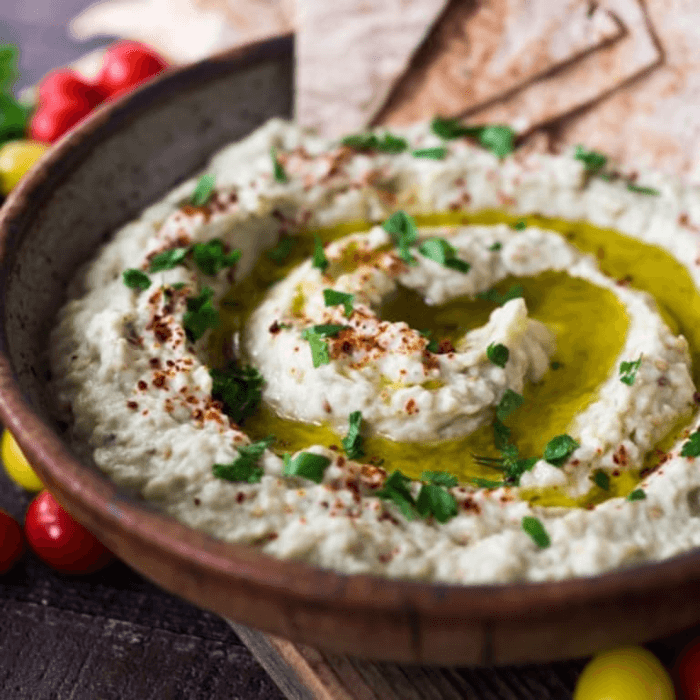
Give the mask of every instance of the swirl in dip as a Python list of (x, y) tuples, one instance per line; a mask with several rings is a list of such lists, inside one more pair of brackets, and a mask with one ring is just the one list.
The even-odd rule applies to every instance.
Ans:
[(556, 579), (594, 573), (679, 553), (700, 544), (700, 435), (696, 405), (700, 337), (699, 252), (700, 192), (651, 172), (641, 184), (607, 168), (604, 157), (581, 149), (559, 156), (514, 153), (502, 159), (463, 136), (444, 140), (424, 126), (402, 133), (329, 144), (276, 119), (214, 157), (202, 178), (189, 180), (123, 228), (78, 275), (52, 334), (51, 358), (57, 414), (70, 425), (70, 440), (80, 454), (181, 521), (225, 540), (253, 544), (276, 557), (300, 559), (340, 571), (463, 583)]

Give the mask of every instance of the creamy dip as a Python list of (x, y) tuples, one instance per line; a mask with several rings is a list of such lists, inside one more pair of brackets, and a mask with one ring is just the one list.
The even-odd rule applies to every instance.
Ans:
[(699, 250), (700, 199), (697, 190), (648, 172), (639, 183), (613, 172), (603, 178), (580, 157), (514, 153), (502, 159), (462, 138), (444, 141), (423, 126), (401, 134), (405, 145), (387, 151), (331, 144), (276, 119), (214, 157), (203, 177), (188, 181), (122, 229), (78, 275), (52, 335), (51, 358), (57, 409), (76, 448), (119, 483), (130, 486), (175, 517), (224, 540), (255, 544), (273, 556), (298, 559), (348, 572), (466, 583), (564, 578), (674, 555), (700, 544), (697, 401), (700, 298)]

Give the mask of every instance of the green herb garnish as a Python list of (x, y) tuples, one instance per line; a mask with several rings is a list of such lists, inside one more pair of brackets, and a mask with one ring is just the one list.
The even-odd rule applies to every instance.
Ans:
[(436, 340), (431, 338), (432, 332), (429, 330), (420, 330), (419, 332), (421, 336), (427, 339), (428, 341), (426, 348), (429, 352), (435, 353), (439, 353), (439, 344)]
[(410, 491), (409, 487), (411, 480), (400, 472), (396, 470), (386, 479), (383, 488), (375, 493), (379, 498), (393, 502), (399, 509), (407, 520), (413, 520), (417, 514), (415, 501)]
[(495, 242), (495, 243), (490, 246), (489, 246), (488, 250), (492, 252), (496, 252), (501, 250), (502, 248), (502, 243), (500, 242)]
[(262, 398), (262, 388), (264, 384), (264, 379), (257, 369), (251, 366), (240, 366), (232, 361), (223, 369), (211, 369), (210, 374), (212, 381), (212, 398), (223, 402), (223, 411), (236, 423), (240, 425), (257, 410)]
[(640, 488), (638, 488), (629, 493), (627, 497), (627, 500), (632, 502), (640, 500), (643, 500), (647, 498), (646, 494), (644, 490)]
[(457, 515), (457, 504), (453, 495), (440, 485), (432, 483), (422, 485), (416, 501), (416, 508), (421, 517), (425, 518), (431, 515), (440, 523), (444, 523), (448, 521), (453, 517)]
[(183, 324), (187, 337), (191, 342), (195, 342), (201, 338), (205, 333), (207, 329), (214, 328), (219, 324), (219, 313), (213, 304), (212, 299), (214, 292), (211, 288), (204, 286), (197, 297), (191, 297), (186, 300), (187, 310), (183, 315)]
[(362, 415), (360, 411), (355, 411), (349, 414), (349, 426), (347, 435), (342, 440), (342, 446), (348, 458), (355, 460), (359, 459), (365, 455), (363, 447), (363, 439), (360, 433), (362, 421)]
[(224, 269), (233, 266), (240, 260), (242, 253), (240, 249), (235, 249), (227, 253), (223, 243), (220, 239), (216, 238), (204, 243), (197, 243), (192, 246), (192, 254), (195, 263), (202, 273), (210, 276), (214, 276)]
[(512, 224), (511, 228), (515, 229), (513, 230), (521, 231), (527, 228), (527, 224), (525, 220), (518, 220)]
[(640, 353), (640, 357), (634, 361), (624, 361), (620, 363), (619, 371), (620, 377), (620, 381), (631, 387), (634, 383), (639, 368), (641, 367), (642, 356)]
[(155, 255), (151, 260), (149, 266), (149, 272), (154, 273), (172, 269), (183, 262), (189, 250), (187, 247), (176, 247), (161, 252)]
[(277, 153), (277, 150), (273, 147), (270, 152), (271, 157), (273, 164), (273, 172), (274, 180), (279, 183), (288, 183), (288, 177), (283, 166), (279, 161)]
[(349, 327), (344, 325), (332, 324), (322, 324), (313, 326), (302, 331), (302, 338), (308, 341), (311, 349), (313, 366), (316, 368), (322, 365), (330, 363), (330, 357), (325, 338), (336, 335), (342, 330)]
[(523, 404), (524, 400), (523, 396), (510, 389), (506, 389), (497, 407), (496, 412), (497, 419), (501, 421), (505, 420), (511, 413), (519, 408)]
[(134, 268), (125, 270), (122, 274), (124, 284), (131, 289), (137, 289), (143, 291), (149, 288), (151, 284), (151, 280), (145, 273), (140, 270)]
[(580, 445), (576, 440), (567, 434), (562, 434), (551, 439), (546, 446), (544, 452), (544, 459), (555, 466), (561, 466), (566, 460)]
[(0, 143), (14, 139), (24, 139), (31, 108), (22, 104), (16, 100), (12, 94), (12, 87), (18, 75), (17, 67), (18, 53), (16, 46), (9, 44), (2, 44), (0, 48)]
[(456, 249), (444, 239), (435, 237), (422, 241), (418, 247), (419, 252), (425, 257), (439, 263), (446, 267), (465, 273), (469, 271), (470, 267), (469, 263), (458, 258)]
[(479, 477), (473, 477), (469, 479), (469, 482), (473, 484), (479, 488), (492, 489), (499, 488), (507, 484), (503, 481), (496, 481), (483, 478)]
[(417, 149), (412, 152), (412, 156), (419, 158), (424, 158), (436, 160), (441, 160), (445, 158), (448, 152), (445, 147), (435, 147), (431, 148), (427, 148)]
[(238, 455), (232, 462), (225, 464), (214, 463), (213, 472), (216, 477), (235, 482), (257, 483), (261, 481), (264, 471), (262, 467), (258, 465), (258, 461), (264, 452), (274, 441), (274, 437), (270, 436), (262, 440), (250, 444), (237, 447)]
[(266, 254), (274, 262), (279, 265), (283, 264), (289, 256), (295, 245), (295, 239), (290, 236), (282, 236), (274, 248), (270, 249)]
[(650, 187), (637, 185), (635, 183), (627, 181), (626, 186), (629, 191), (630, 191), (646, 195), (658, 196), (662, 193), (658, 189)]
[(410, 252), (409, 247), (418, 242), (418, 231), (414, 219), (403, 210), (398, 210), (381, 225), (391, 236), (399, 250), (399, 254), (400, 258), (410, 265), (414, 265), (418, 263)]
[(546, 548), (550, 546), (551, 540), (542, 523), (539, 519), (531, 516), (525, 516), (522, 520), (522, 528), (532, 539), (539, 548)]
[(487, 358), (495, 365), (504, 368), (509, 358), (509, 349), (504, 345), (499, 343), (497, 344), (491, 343), (487, 348)]
[(319, 236), (314, 234), (314, 247), (312, 263), (313, 267), (319, 268), (322, 272), (325, 271), (329, 264), (329, 262), (325, 254), (323, 245)]
[(323, 290), (324, 301), (326, 306), (343, 305), (344, 307), (344, 315), (349, 318), (352, 314), (355, 295), (351, 293), (346, 293), (330, 289)]
[(300, 452), (293, 460), (289, 454), (285, 454), (283, 458), (284, 462), (283, 472), (284, 476), (293, 477), (302, 477), (310, 480), (316, 483), (320, 483), (323, 479), (326, 468), (330, 465), (331, 459), (323, 455), (307, 452)]
[(455, 119), (448, 119), (437, 117), (431, 122), (431, 128), (434, 133), (442, 138), (449, 140), (465, 136), (476, 139), (478, 143), (498, 157), (502, 158), (514, 151), (515, 133), (512, 128), (506, 125), (487, 125), (465, 126)]
[(688, 440), (683, 444), (680, 455), (686, 457), (696, 457), (700, 456), (700, 429), (689, 435)]
[(523, 296), (524, 291), (522, 285), (517, 284), (512, 286), (503, 294), (494, 289), (492, 289), (475, 294), (477, 298), (492, 302), (497, 304), (502, 305), (511, 300)]
[(604, 169), (607, 164), (608, 160), (607, 156), (599, 152), (592, 150), (586, 150), (582, 145), (577, 145), (574, 158), (582, 162), (586, 171), (591, 174), (597, 174)]
[(386, 132), (381, 138), (374, 134), (369, 133), (350, 135), (342, 139), (341, 144), (352, 148), (359, 151), (380, 151), (394, 154), (403, 152), (408, 148), (408, 144), (406, 140), (401, 137)]
[(456, 476), (447, 472), (437, 471), (423, 471), (421, 475), (421, 480), (437, 485), (449, 488), (452, 488), (458, 486), (459, 482)]
[(605, 491), (609, 491), (610, 487), (610, 477), (604, 470), (599, 470), (594, 473), (593, 478), (594, 483), (600, 488)]
[(190, 201), (191, 205), (197, 207), (203, 207), (208, 203), (215, 189), (215, 175), (211, 174), (205, 174), (200, 177), (191, 196)]

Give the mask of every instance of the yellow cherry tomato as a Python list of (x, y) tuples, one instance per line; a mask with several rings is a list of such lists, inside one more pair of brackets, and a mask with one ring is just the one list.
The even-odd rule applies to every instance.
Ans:
[(5, 143), (0, 149), (0, 191), (6, 195), (12, 190), (23, 176), (47, 149), (47, 145), (36, 141), (28, 140), (16, 140)]
[(606, 651), (597, 655), (587, 664), (578, 680), (574, 695), (574, 700), (676, 700), (673, 685), (669, 675), (656, 657), (644, 648), (636, 646), (628, 646)]
[(19, 446), (9, 431), (6, 428), (3, 432), (0, 451), (5, 469), (10, 478), (18, 484), (27, 490), (35, 492), (42, 490), (44, 487), (42, 483), (27, 461)]

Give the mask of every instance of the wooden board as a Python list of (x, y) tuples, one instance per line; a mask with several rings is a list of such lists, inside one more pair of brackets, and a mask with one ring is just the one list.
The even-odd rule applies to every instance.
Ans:
[(230, 622), (239, 637), (269, 674), (283, 693), (292, 700), (570, 700), (574, 686), (584, 661), (561, 662), (552, 664), (494, 668), (461, 668), (420, 666), (367, 661), (347, 656), (326, 653)]

